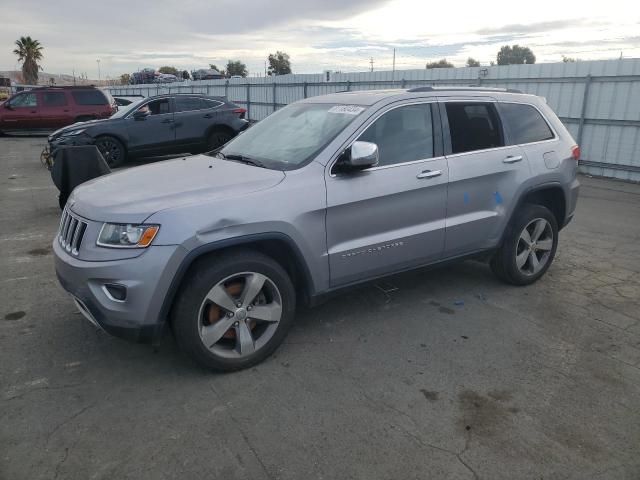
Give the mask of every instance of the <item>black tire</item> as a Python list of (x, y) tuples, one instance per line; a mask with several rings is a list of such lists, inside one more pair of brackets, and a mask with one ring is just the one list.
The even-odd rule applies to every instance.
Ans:
[(109, 136), (102, 136), (95, 139), (95, 144), (110, 168), (116, 168), (122, 166), (126, 160), (126, 150), (123, 144), (117, 138)]
[(208, 136), (206, 141), (207, 147), (206, 151), (210, 151), (220, 147), (226, 143), (234, 137), (228, 130), (218, 129), (211, 132)]
[[(190, 272), (181, 287), (173, 306), (171, 317), (171, 326), (180, 349), (197, 363), (209, 369), (217, 371), (233, 371), (248, 368), (262, 361), (273, 353), (282, 342), (294, 320), (296, 296), (294, 287), (286, 271), (270, 257), (251, 250), (242, 249), (227, 252), (207, 258), (197, 264)], [(199, 330), (203, 328), (202, 307), (209, 292), (221, 282), (244, 272), (253, 272), (263, 275), (274, 284), (279, 293), (282, 307), (281, 317), (275, 328), (274, 332), (262, 346), (246, 356), (231, 357), (218, 354), (204, 344)], [(252, 321), (247, 317), (246, 322)]]
[[(558, 240), (558, 225), (555, 217), (547, 208), (540, 205), (524, 204), (515, 214), (508, 228), (502, 243), (489, 263), (494, 274), (502, 281), (513, 285), (522, 286), (532, 284), (544, 275), (554, 259)], [(529, 243), (520, 236), (525, 235), (524, 229), (528, 229), (527, 234), (538, 225), (545, 225), (540, 238)], [(526, 258), (524, 265), (518, 265), (520, 259)], [(530, 255), (535, 255), (535, 259)], [(534, 239), (531, 235), (530, 240)]]

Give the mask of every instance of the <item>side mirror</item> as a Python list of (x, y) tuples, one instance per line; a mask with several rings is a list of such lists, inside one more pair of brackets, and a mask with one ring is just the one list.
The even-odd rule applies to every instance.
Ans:
[(348, 171), (361, 170), (375, 166), (378, 164), (379, 158), (378, 148), (375, 143), (362, 141), (356, 141), (348, 148), (343, 152), (336, 165), (340, 171)]
[(135, 120), (142, 120), (149, 116), (151, 112), (147, 111), (143, 111), (137, 110), (138, 111), (134, 112), (133, 117)]

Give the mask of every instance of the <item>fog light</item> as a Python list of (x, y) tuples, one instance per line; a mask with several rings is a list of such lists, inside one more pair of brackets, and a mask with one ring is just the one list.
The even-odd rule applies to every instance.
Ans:
[(126, 286), (118, 284), (106, 284), (102, 287), (106, 295), (112, 300), (120, 302), (125, 302), (127, 294), (127, 290)]

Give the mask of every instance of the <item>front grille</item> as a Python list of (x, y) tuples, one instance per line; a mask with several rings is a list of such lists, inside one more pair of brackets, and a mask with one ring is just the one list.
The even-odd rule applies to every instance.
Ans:
[(69, 209), (65, 208), (60, 222), (60, 226), (57, 238), (61, 246), (69, 253), (75, 256), (78, 255), (80, 246), (87, 227), (87, 223), (83, 221), (78, 217), (71, 213)]

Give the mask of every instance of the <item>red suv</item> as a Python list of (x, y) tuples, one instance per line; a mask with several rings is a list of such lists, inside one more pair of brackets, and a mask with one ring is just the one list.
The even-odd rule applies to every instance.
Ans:
[(73, 123), (97, 119), (108, 118), (117, 111), (116, 103), (109, 93), (95, 87), (42, 87), (18, 93), (0, 105), (0, 132), (7, 133), (20, 130), (39, 131), (48, 131), (55, 130)]

